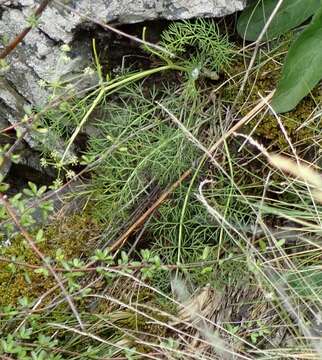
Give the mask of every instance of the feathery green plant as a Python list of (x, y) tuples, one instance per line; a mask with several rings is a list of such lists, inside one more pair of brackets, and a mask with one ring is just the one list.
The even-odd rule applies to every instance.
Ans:
[[(119, 102), (110, 102), (103, 108), (99, 119), (96, 123), (97, 133), (91, 137), (87, 154), (92, 157), (100, 156), (110, 148), (115, 147), (109, 156), (103, 159), (97, 167), (92, 182), (93, 195), (97, 202), (96, 213), (100, 219), (111, 221), (111, 219), (120, 217), (125, 219), (134, 204), (152, 187), (157, 185), (164, 188), (179, 177), (182, 172), (192, 166), (194, 160), (198, 158), (199, 152), (192, 143), (187, 140), (180, 130), (174, 127), (170, 119), (164, 116), (154, 101), (158, 98), (163, 104), (178, 114), (178, 109), (182, 108), (184, 99), (179, 96), (171, 97), (160, 90), (151, 94), (150, 98), (143, 94), (141, 86), (137, 85), (126, 89), (120, 93)], [(202, 119), (199, 125), (195, 114), (190, 120), (183, 120), (192, 132), (197, 132), (199, 127), (204, 123)]]
[(188, 60), (193, 62), (197, 59), (200, 66), (208, 68), (209, 70), (218, 72), (229, 67), (232, 61), (232, 56), (234, 52), (232, 44), (228, 41), (228, 36), (220, 34), (217, 24), (212, 20), (207, 20), (199, 18), (194, 21), (185, 20), (181, 22), (175, 22), (170, 25), (168, 29), (163, 32), (161, 41), (161, 45), (170, 51), (178, 55), (183, 55), (194, 47), (195, 53)]

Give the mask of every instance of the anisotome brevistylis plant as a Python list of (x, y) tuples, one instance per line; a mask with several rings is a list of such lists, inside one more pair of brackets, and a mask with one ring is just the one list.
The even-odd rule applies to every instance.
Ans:
[[(164, 31), (161, 37), (160, 45), (155, 48), (144, 42), (147, 29), (143, 28), (143, 48), (149, 56), (153, 56), (158, 65), (146, 70), (133, 71), (124, 71), (114, 77), (110, 73), (104, 74), (97, 52), (95, 41), (93, 43), (94, 60), (99, 81), (97, 88), (81, 99), (76, 98), (74, 102), (63, 103), (58, 110), (49, 111), (43, 117), (46, 126), (60, 137), (67, 138), (66, 148), (61, 155), (55, 152), (53, 157), (46, 149), (44, 163), (54, 165), (58, 170), (61, 177), (71, 164), (68, 155), (74, 144), (76, 139), (91, 117), (95, 109), (102, 105), (107, 98), (123, 89), (129, 85), (143, 80), (149, 77), (168, 72), (180, 72), (185, 80), (184, 92), (187, 97), (192, 97), (198, 95), (196, 88), (196, 82), (202, 78), (218, 79), (220, 73), (227, 71), (234, 57), (234, 49), (227, 36), (221, 34), (215, 22), (199, 19), (193, 22), (184, 21), (170, 25), (169, 29)], [(73, 165), (78, 164), (74, 160)]]
[[(208, 97), (201, 94), (200, 90), (209, 80), (218, 79), (220, 74), (226, 73), (233, 60), (235, 51), (226, 34), (222, 35), (214, 21), (201, 19), (185, 21), (171, 24), (161, 35), (160, 46), (164, 51), (156, 50), (147, 44), (143, 45), (144, 50), (154, 57), (154, 63), (159, 65), (147, 70), (134, 72), (124, 71), (113, 78), (108, 74), (104, 76), (94, 45), (95, 60), (100, 82), (100, 87), (83, 99), (71, 102), (50, 113), (46, 120), (52, 130), (56, 131), (68, 139), (67, 150), (88, 121), (95, 130), (89, 138), (88, 147), (83, 156), (86, 165), (96, 160), (92, 170), (92, 177), (90, 183), (82, 193), (87, 195), (95, 205), (93, 209), (94, 217), (105, 224), (110, 224), (108, 237), (116, 236), (120, 226), (135, 220), (134, 210), (148, 202), (154, 191), (162, 191), (175, 181), (201, 157), (202, 153), (173, 121), (163, 108), (167, 109), (195, 138), (214, 121)], [(189, 191), (189, 196), (177, 191), (178, 200), (172, 203), (181, 204), (174, 215), (171, 208), (164, 207), (160, 214), (168, 219), (163, 222), (154, 220), (147, 227), (153, 238), (158, 230), (161, 247), (168, 241), (167, 234), (171, 228), (172, 233), (170, 249), (167, 258), (171, 262), (179, 260), (185, 262), (188, 257), (185, 247), (199, 249), (194, 256), (198, 256), (204, 250), (200, 239), (208, 238), (209, 242), (215, 243), (212, 229), (200, 208), (190, 202), (196, 183)], [(162, 77), (164, 72), (181, 72), (180, 84), (174, 84), (165, 79), (159, 84), (146, 88), (145, 79), (151, 75)], [(192, 238), (186, 229), (195, 228), (193, 234), (202, 233)], [(157, 253), (162, 251), (153, 249)]]
[[(75, 202), (77, 215), (66, 215), (64, 207), (52, 225), (40, 226), (34, 207), (41, 204), (40, 214), (45, 220), (55, 204), (39, 202), (47, 189), (33, 184), (9, 200), (4, 197), (0, 217), (12, 237), (11, 243), (0, 249), (0, 358), (28, 360), (96, 359), (179, 359), (258, 358), (262, 359), (319, 358), (319, 330), (322, 286), (320, 245), (322, 208), (317, 202), (317, 188), (322, 188), (320, 175), (311, 168), (318, 168), (318, 161), (301, 167), (301, 161), (272, 161), (271, 148), (258, 142), (263, 138), (254, 125), (250, 132), (246, 126), (233, 134), (227, 130), (240, 123), (229, 105), (235, 91), (214, 91), (214, 84), (223, 89), (229, 81), (239, 86), (239, 74), (224, 78), (234, 53), (226, 35), (222, 36), (212, 20), (193, 20), (174, 23), (162, 34), (160, 48), (145, 44), (144, 48), (153, 58), (151, 69), (105, 73), (94, 50), (99, 83), (82, 97), (76, 96), (41, 114), (48, 132), (54, 132), (66, 141), (63, 157), (58, 151), (42, 161), (43, 166), (56, 166), (60, 177), (54, 188), (61, 188), (63, 177), (74, 180), (86, 173), (82, 187), (76, 184), (77, 194), (89, 202)], [(28, 233), (20, 234), (12, 225), (12, 217), (17, 218)], [(30, 247), (30, 238), (44, 256), (40, 258)], [(322, 140), (317, 127), (312, 136), (317, 144)], [(280, 59), (267, 53), (267, 61), (277, 64)], [(137, 220), (152, 207), (152, 211), (139, 225)], [(7, 150), (0, 148), (0, 160), (5, 161)], [(68, 149), (75, 150), (75, 158), (68, 157)], [(49, 84), (54, 92), (63, 85), (59, 80), (56, 88)], [(0, 191), (5, 192), (8, 184), (2, 182)], [(259, 73), (264, 79), (268, 73), (266, 68)], [(10, 161), (18, 161), (17, 154), (11, 156)], [(181, 180), (188, 168), (190, 176)], [(120, 237), (125, 242), (114, 247)], [(231, 72), (240, 71), (240, 63)]]

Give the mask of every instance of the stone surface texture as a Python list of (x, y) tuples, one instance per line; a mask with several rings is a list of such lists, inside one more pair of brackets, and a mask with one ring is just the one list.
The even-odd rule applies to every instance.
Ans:
[[(81, 73), (91, 60), (91, 53), (90, 44), (80, 40), (74, 41), (74, 36), (76, 29), (91, 27), (91, 23), (99, 22), (110, 23), (132, 23), (163, 18), (172, 20), (199, 17), (221, 17), (243, 9), (246, 5), (246, 0), (84, 0), (75, 0), (63, 1), (52, 1), (41, 16), (38, 27), (31, 30), (22, 43), (6, 58), (9, 68), (5, 71), (0, 68), (0, 125), (5, 126), (20, 121), (26, 105), (43, 106), (48, 102), (49, 91), (40, 84), (44, 81), (49, 83), (62, 78), (67, 78)], [(9, 0), (0, 2), (0, 51), (6, 41), (12, 39), (28, 25), (28, 19), (40, 2), (33, 0)], [(61, 44), (72, 44), (72, 51), (68, 54), (72, 60), (64, 62), (61, 50)], [(32, 147), (36, 148), (40, 140), (29, 135), (25, 140)], [(85, 84), (88, 85), (94, 79), (85, 79)]]

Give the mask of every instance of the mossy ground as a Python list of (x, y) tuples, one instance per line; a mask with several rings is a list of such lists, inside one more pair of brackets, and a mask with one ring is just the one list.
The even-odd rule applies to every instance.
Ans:
[[(47, 257), (55, 259), (58, 249), (59, 249), (65, 260), (71, 260), (75, 258), (87, 257), (92, 254), (95, 248), (95, 242), (100, 232), (100, 228), (98, 224), (85, 213), (82, 215), (76, 215), (63, 219), (59, 219), (45, 229), (45, 241), (37, 245), (40, 251)], [(36, 298), (57, 284), (51, 276), (47, 277), (23, 266), (0, 262), (0, 306), (15, 305), (20, 297)], [(10, 245), (1, 249), (1, 256), (26, 263), (32, 265), (42, 266), (41, 262), (34, 252), (30, 248), (21, 236), (17, 236)]]
[[(254, 106), (259, 100), (259, 96), (266, 96), (277, 87), (278, 82), (281, 75), (282, 64), (290, 42), (286, 41), (284, 45), (279, 47), (278, 51), (267, 54), (265, 49), (259, 55), (254, 68), (251, 72), (243, 92), (234, 107), (238, 109), (240, 116), (246, 115)], [(320, 117), (317, 117), (314, 121), (308, 122), (317, 112), (317, 105), (321, 103), (322, 99), (322, 91), (321, 86), (317, 86), (307, 97), (305, 97), (295, 109), (287, 113), (279, 114), (283, 126), (292, 144), (300, 150), (310, 148), (314, 143), (314, 139), (319, 135), (321, 126)], [(290, 152), (290, 146), (276, 118), (271, 111), (267, 111), (264, 115), (262, 113), (251, 120), (243, 130), (245, 133), (250, 134), (260, 142), (274, 151), (283, 151)], [(236, 61), (234, 65), (230, 70), (230, 75), (234, 77), (234, 82), (224, 88), (221, 95), (224, 103), (231, 104), (235, 101), (237, 95), (246, 69), (250, 61), (241, 59)]]

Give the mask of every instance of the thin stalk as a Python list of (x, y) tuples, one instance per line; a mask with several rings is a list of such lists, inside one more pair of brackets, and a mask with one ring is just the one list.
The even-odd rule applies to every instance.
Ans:
[[(229, 210), (230, 207), (233, 190), (234, 183), (233, 178), (233, 169), (230, 156), (229, 155), (229, 151), (226, 140), (224, 143), (225, 150), (228, 156), (227, 156), (230, 173), (230, 183), (231, 181), (229, 195), (227, 200), (224, 213), (224, 217), (225, 219), (227, 218), (227, 214)], [(218, 247), (217, 260), (218, 261), (219, 261), (220, 253), (221, 246), (223, 242), (223, 236), (225, 231), (223, 226), (222, 228), (221, 226), (220, 230)]]
[(185, 71), (186, 69), (184, 67), (180, 66), (171, 63), (160, 67), (139, 72), (129, 76), (122, 80), (116, 82), (112, 84), (108, 84), (107, 86), (102, 86), (97, 96), (94, 100), (91, 106), (81, 121), (76, 128), (70, 139), (62, 157), (61, 162), (63, 163), (64, 160), (81, 129), (84, 125), (93, 111), (100, 102), (105, 94), (116, 89), (118, 89), (132, 82), (134, 82), (157, 73), (169, 70)]
[[(180, 218), (179, 226), (178, 239), (178, 247), (177, 260), (177, 264), (181, 264), (181, 249), (183, 241), (183, 229), (184, 219), (189, 198), (192, 190), (193, 184), (194, 184), (198, 174), (204, 162), (200, 162), (195, 172), (194, 173), (189, 185), (188, 189), (186, 193), (181, 213)], [(195, 112), (192, 109), (190, 113), (190, 117), (188, 120), (188, 124), (186, 125), (189, 125), (189, 120), (191, 119), (191, 115)], [(176, 277), (178, 276), (178, 272), (179, 270), (177, 267), (176, 273)], [(193, 109), (195, 108), (195, 100), (194, 102)]]
[[(197, 168), (194, 173), (189, 185), (184, 201), (180, 218), (179, 230), (178, 239), (178, 246), (177, 265), (181, 264), (180, 263), (181, 257), (181, 249), (183, 237), (183, 225), (185, 213), (190, 195), (194, 184), (196, 180), (200, 170), (204, 163), (204, 161), (200, 161)], [(178, 276), (179, 266), (176, 270), (176, 277)], [(206, 160), (207, 156), (204, 156), (204, 160)]]

